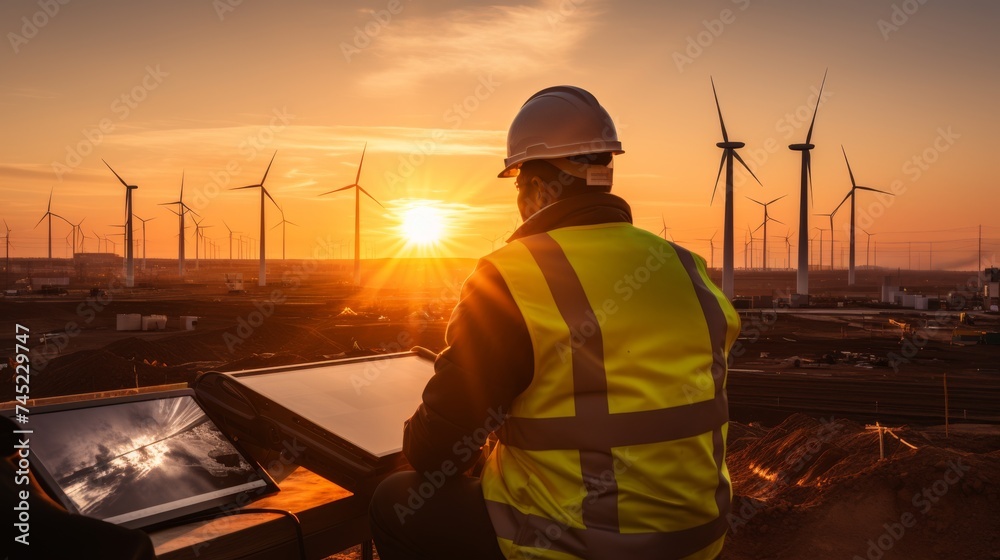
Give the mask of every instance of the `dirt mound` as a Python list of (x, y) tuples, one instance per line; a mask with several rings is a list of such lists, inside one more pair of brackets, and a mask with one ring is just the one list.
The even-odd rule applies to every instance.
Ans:
[(738, 560), (763, 558), (814, 559), (839, 558), (880, 560), (923, 558), (992, 559), (1000, 548), (1000, 519), (995, 514), (1000, 498), (1000, 429), (984, 429), (970, 445), (962, 434), (946, 439), (935, 430), (893, 429), (905, 443), (889, 434), (883, 434), (885, 459), (879, 460), (879, 432), (842, 419), (813, 419), (798, 413), (772, 429), (732, 424), (728, 463), (734, 486), (734, 499), (725, 559)]

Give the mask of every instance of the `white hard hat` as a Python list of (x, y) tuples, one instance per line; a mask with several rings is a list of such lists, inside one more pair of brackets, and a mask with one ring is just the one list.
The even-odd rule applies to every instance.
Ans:
[(541, 90), (530, 97), (524, 104), (510, 126), (507, 139), (507, 157), (504, 161), (505, 167), (498, 177), (513, 177), (524, 162), (541, 159), (549, 160), (579, 155), (603, 153), (620, 154), (624, 153), (613, 122), (609, 114), (588, 91), (572, 86), (556, 86)]

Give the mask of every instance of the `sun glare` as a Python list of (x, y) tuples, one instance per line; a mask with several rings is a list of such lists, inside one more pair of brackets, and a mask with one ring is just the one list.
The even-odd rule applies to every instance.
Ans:
[(403, 211), (401, 224), (400, 228), (403, 236), (408, 243), (424, 246), (435, 244), (441, 240), (445, 227), (444, 213), (437, 207), (424, 202), (412, 206)]

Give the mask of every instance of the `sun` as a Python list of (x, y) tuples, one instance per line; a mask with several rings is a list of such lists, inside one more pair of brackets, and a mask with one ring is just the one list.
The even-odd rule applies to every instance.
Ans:
[(424, 246), (433, 245), (440, 241), (445, 229), (445, 221), (443, 212), (437, 207), (423, 203), (406, 208), (402, 213), (401, 232), (408, 243)]

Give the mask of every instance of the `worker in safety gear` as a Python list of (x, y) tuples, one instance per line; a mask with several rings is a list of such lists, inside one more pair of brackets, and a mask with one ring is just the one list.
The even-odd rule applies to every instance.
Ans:
[[(403, 558), (495, 558), (714, 559), (722, 549), (732, 495), (725, 457), (728, 409), (725, 387), (729, 351), (739, 332), (739, 316), (708, 276), (703, 258), (632, 224), (631, 208), (612, 193), (613, 156), (623, 153), (613, 121), (591, 93), (573, 86), (545, 88), (529, 98), (511, 124), (504, 167), (498, 176), (515, 178), (518, 209), (524, 221), (502, 248), (482, 258), (466, 282), (445, 334), (447, 347), (440, 353), (418, 409), (404, 426), (403, 452), (415, 470), (389, 476), (376, 490), (371, 507), (371, 527), (381, 559)], [(479, 477), (466, 476), (491, 432), (497, 438)]]

